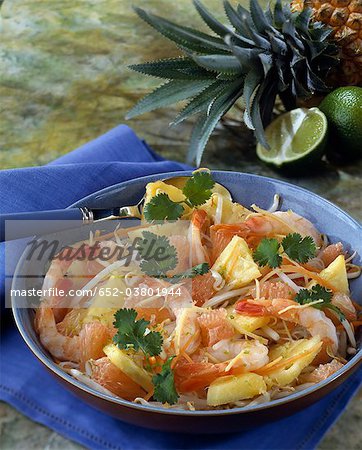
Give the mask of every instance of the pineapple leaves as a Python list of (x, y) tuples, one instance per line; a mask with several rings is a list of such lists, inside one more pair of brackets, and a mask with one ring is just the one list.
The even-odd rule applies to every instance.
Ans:
[(211, 30), (213, 31), (218, 35), (223, 38), (228, 34), (230, 33), (230, 30), (222, 24), (217, 20), (215, 18), (203, 5), (199, 0), (194, 0), (193, 2), (196, 9), (200, 15), (201, 17)]
[(147, 63), (134, 65), (130, 65), (129, 68), (140, 73), (160, 78), (169, 79), (196, 79), (213, 78), (213, 75), (198, 65), (190, 58), (172, 58), (168, 59), (163, 59)]
[(222, 39), (213, 37), (188, 27), (181, 26), (146, 11), (140, 8), (135, 8), (136, 13), (146, 22), (164, 36), (177, 44), (183, 48), (192, 51), (203, 53), (209, 53), (218, 50), (222, 52), (227, 52), (228, 50)]
[(176, 125), (189, 117), (202, 111), (203, 110), (207, 109), (217, 96), (220, 93), (228, 86), (229, 82), (221, 80), (217, 80), (201, 92), (189, 102), (172, 123), (172, 125)]
[(192, 57), (196, 63), (207, 70), (233, 75), (237, 75), (242, 73), (242, 68), (240, 64), (237, 59), (231, 55), (219, 55), (215, 54), (217, 55), (197, 56)]
[(223, 93), (218, 96), (205, 113), (202, 114), (196, 123), (193, 131), (189, 147), (188, 158), (188, 162), (195, 160), (197, 165), (200, 165), (203, 152), (206, 144), (212, 132), (222, 116), (227, 112), (241, 95), (239, 84), (238, 82), (234, 82), (234, 90), (230, 90), (229, 86)]
[(212, 80), (172, 80), (162, 85), (154, 91), (146, 96), (137, 103), (132, 110), (128, 112), (126, 118), (129, 119), (141, 114), (152, 111), (155, 109), (169, 105), (194, 96), (212, 83)]
[(173, 122), (177, 124), (191, 116), (198, 115), (191, 137), (189, 146), (188, 161), (200, 164), (202, 155), (209, 138), (217, 123), (242, 95), (245, 105), (244, 122), (254, 133), (257, 139), (265, 148), (269, 148), (263, 129), (270, 123), (276, 96), (280, 96), (287, 110), (295, 107), (297, 98), (307, 98), (313, 93), (327, 90), (324, 81), (330, 71), (338, 62), (338, 49), (329, 38), (332, 30), (329, 26), (312, 20), (311, 10), (307, 8), (300, 12), (293, 12), (289, 3), (278, 0), (264, 11), (257, 0), (250, 0), (249, 10), (240, 5), (234, 8), (229, 1), (224, 0), (224, 11), (228, 23), (217, 20), (201, 1), (193, 0), (194, 7), (210, 30), (210, 34), (185, 26), (177, 24), (139, 8), (134, 9), (139, 17), (165, 37), (175, 43), (183, 54), (178, 58), (163, 59), (147, 63), (130, 66), (134, 70), (143, 74), (165, 79), (165, 83), (141, 100), (128, 114), (128, 118), (185, 100), (189, 101)]

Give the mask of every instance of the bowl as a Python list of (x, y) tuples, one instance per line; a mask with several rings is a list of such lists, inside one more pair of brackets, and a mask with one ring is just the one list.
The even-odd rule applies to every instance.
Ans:
[[(240, 431), (254, 425), (274, 420), (302, 409), (317, 401), (334, 389), (353, 373), (360, 365), (362, 358), (362, 349), (359, 341), (357, 354), (350, 359), (346, 365), (327, 379), (313, 386), (284, 398), (274, 400), (269, 403), (225, 410), (199, 411), (184, 411), (137, 404), (98, 392), (84, 385), (57, 367), (39, 341), (33, 326), (34, 310), (22, 308), (23, 297), (12, 296), (12, 308), (17, 326), (25, 342), (33, 353), (62, 384), (85, 402), (107, 414), (126, 422), (154, 429), (179, 432), (215, 433), (215, 429), (224, 432)], [(362, 255), (361, 225), (342, 210), (330, 202), (302, 188), (277, 180), (250, 174), (222, 171), (212, 171), (214, 180), (224, 185), (231, 193), (234, 200), (248, 207), (254, 203), (266, 210), (272, 204), (274, 193), (281, 196), (281, 211), (290, 209), (310, 220), (321, 232), (326, 233), (332, 242), (342, 241), (348, 250), (357, 251), (357, 255)], [(146, 184), (152, 181), (182, 175), (191, 175), (191, 172), (172, 172), (144, 177), (114, 185), (83, 198), (71, 206), (106, 207), (136, 204), (143, 196)], [(26, 272), (28, 262), (23, 253), (14, 276), (12, 290), (27, 288), (25, 279), (16, 275)], [(362, 298), (362, 276), (351, 282), (352, 296), (360, 302)], [(361, 256), (356, 256), (355, 262), (361, 265)]]

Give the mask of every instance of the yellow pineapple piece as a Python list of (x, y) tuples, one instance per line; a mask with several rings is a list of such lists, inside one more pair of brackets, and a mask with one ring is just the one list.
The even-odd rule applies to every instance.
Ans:
[[(153, 182), (147, 184), (146, 189), (145, 201), (145, 205), (154, 197), (159, 193), (163, 193), (167, 194), (170, 199), (175, 202), (185, 201), (185, 197), (182, 190), (172, 185), (166, 183), (162, 181), (157, 181)], [(191, 208), (183, 203), (182, 205), (184, 208), (184, 212), (183, 216), (189, 214), (191, 210)]]
[(218, 257), (213, 266), (212, 269), (218, 272), (225, 279), (228, 284), (232, 284), (232, 287), (239, 288), (248, 284), (253, 280), (261, 276), (260, 272), (257, 265), (253, 260), (251, 251), (244, 239), (235, 235), (231, 241)]
[(349, 293), (349, 288), (345, 260), (343, 255), (339, 255), (329, 266), (320, 272), (319, 276), (330, 283), (331, 285), (335, 287), (337, 291), (347, 294)]
[[(318, 335), (310, 339), (303, 339), (286, 343), (275, 347), (269, 352), (270, 361), (274, 361), (278, 358), (282, 359), (275, 364), (275, 369), (270, 368), (270, 369), (264, 377), (267, 387), (277, 386), (282, 387), (290, 384), (298, 377), (304, 368), (311, 364), (315, 357), (320, 351), (322, 343)], [(294, 361), (289, 359), (295, 357)]]
[(263, 377), (253, 373), (247, 373), (242, 375), (234, 376), (232, 375), (221, 377), (212, 382), (208, 390), (207, 397), (207, 404), (211, 406), (217, 406), (251, 398), (266, 391), (266, 385)]
[(137, 364), (125, 351), (120, 349), (113, 344), (108, 344), (103, 350), (108, 357), (112, 363), (128, 376), (142, 387), (148, 392), (152, 390), (153, 386), (150, 374), (144, 369)]
[(220, 195), (221, 194), (213, 194), (209, 200), (203, 205), (198, 208), (205, 211), (208, 215), (210, 217), (214, 219), (216, 214), (217, 207), (221, 197), (222, 204), (222, 208), (221, 223), (228, 224), (243, 222), (248, 214), (251, 212), (248, 209), (237, 203), (232, 202), (230, 199)]
[(243, 333), (244, 331), (248, 332), (252, 332), (268, 324), (271, 318), (267, 317), (254, 317), (240, 314), (236, 312), (233, 305), (227, 308), (227, 318), (239, 333)]

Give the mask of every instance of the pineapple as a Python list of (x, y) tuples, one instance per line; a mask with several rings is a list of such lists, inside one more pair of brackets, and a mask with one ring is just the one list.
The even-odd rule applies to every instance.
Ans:
[[(245, 108), (243, 119), (246, 125), (251, 129), (262, 146), (269, 148), (263, 129), (271, 122), (275, 101), (280, 98), (286, 109), (293, 109), (299, 103), (332, 90), (330, 81), (332, 75), (339, 77), (339, 72), (350, 75), (353, 83), (361, 82), (361, 0), (327, 0), (323, 3), (312, 0), (294, 0), (294, 6), (277, 0), (273, 8), (269, 6), (264, 12), (256, 0), (251, 0), (249, 10), (239, 5), (235, 9), (228, 1), (224, 1), (225, 13), (229, 23), (225, 25), (217, 20), (199, 0), (193, 0), (195, 8), (212, 33), (210, 34), (175, 23), (138, 8), (135, 12), (147, 23), (168, 39), (174, 42), (184, 54), (178, 58), (165, 59), (129, 66), (135, 71), (167, 80), (157, 89), (139, 101), (128, 114), (127, 119), (186, 99), (186, 105), (172, 124), (177, 124), (193, 115), (197, 116), (190, 142), (188, 161), (200, 164), (203, 152), (210, 135), (219, 121), (241, 97)], [(310, 2), (315, 9), (303, 8)], [(319, 17), (324, 23), (314, 20)], [(331, 19), (322, 17), (329, 14)]]
[(293, 11), (300, 12), (308, 7), (312, 8), (313, 14), (312, 19), (323, 23), (330, 26), (333, 30), (332, 35), (340, 50), (341, 66), (340, 71), (332, 74), (331, 81), (340, 85), (360, 85), (362, 82), (362, 0), (293, 0), (291, 4)]

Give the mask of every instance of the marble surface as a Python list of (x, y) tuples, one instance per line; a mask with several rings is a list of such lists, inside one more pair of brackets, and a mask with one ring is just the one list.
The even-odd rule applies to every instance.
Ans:
[[(168, 11), (170, 18), (183, 17), (186, 24), (200, 24), (189, 0), (172, 1), (172, 10), (168, 0), (5, 0), (1, 8), (0, 72), (0, 168), (9, 168), (43, 164), (92, 139), (123, 122), (125, 113), (141, 95), (157, 85), (157, 81), (134, 73), (128, 69), (127, 65), (159, 57), (167, 57), (178, 54), (176, 49), (136, 18), (131, 4), (151, 9), (162, 14)], [(230, 126), (217, 128), (208, 145), (201, 165), (212, 168), (242, 171), (286, 179), (320, 194), (342, 207), (361, 221), (362, 162), (340, 168), (325, 165), (315, 173), (309, 173), (287, 178), (260, 163), (255, 156), (253, 135), (243, 126), (235, 123)], [(0, 404), (0, 437), (2, 449), (67, 449), (72, 450), (80, 447), (51, 431), (27, 419), (6, 404)], [(127, 123), (156, 150), (166, 158), (184, 160), (192, 122), (187, 122), (176, 128), (167, 127), (175, 113), (175, 108), (147, 114)], [(356, 449), (362, 447), (361, 419), (362, 414), (360, 394), (350, 404), (345, 412), (324, 438), (319, 449)], [(221, 0), (206, 0), (205, 4), (214, 10), (216, 16), (222, 17)], [(238, 120), (240, 111), (232, 111), (231, 118)]]

